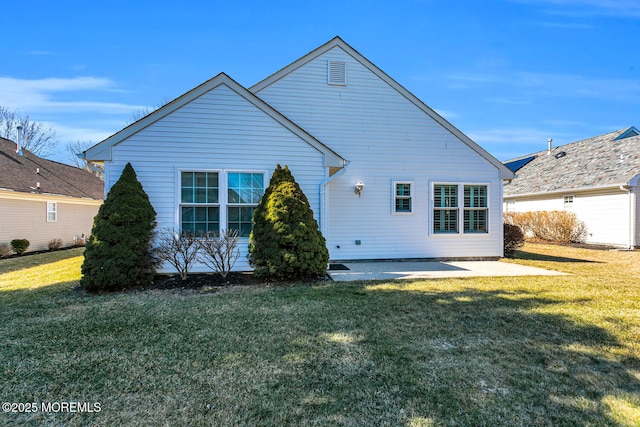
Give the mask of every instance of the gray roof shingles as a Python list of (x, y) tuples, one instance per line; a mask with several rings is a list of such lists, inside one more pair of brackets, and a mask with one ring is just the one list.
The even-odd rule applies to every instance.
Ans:
[[(504, 196), (510, 196), (603, 187), (627, 184), (635, 177), (640, 174), (640, 135), (632, 136), (617, 140), (627, 129), (612, 132), (554, 148), (549, 155), (546, 150), (511, 160), (505, 163), (513, 162), (529, 156), (537, 157), (516, 171), (516, 178), (504, 185)], [(561, 156), (562, 151), (567, 154)]]
[[(104, 196), (104, 182), (88, 172), (78, 168), (38, 157), (29, 151), (23, 148), (23, 155), (16, 154), (16, 143), (0, 137), (0, 189), (26, 193), (58, 195), (70, 197), (102, 200)], [(41, 189), (37, 190), (38, 181)]]

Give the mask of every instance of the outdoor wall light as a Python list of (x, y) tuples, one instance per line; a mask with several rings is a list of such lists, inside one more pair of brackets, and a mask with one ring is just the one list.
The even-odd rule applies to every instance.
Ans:
[(364, 187), (364, 183), (362, 181), (358, 181), (355, 185), (355, 192), (359, 198), (361, 194)]

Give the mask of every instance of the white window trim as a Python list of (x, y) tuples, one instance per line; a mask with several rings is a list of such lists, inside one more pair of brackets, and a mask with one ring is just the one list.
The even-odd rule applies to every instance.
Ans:
[[(430, 198), (429, 231), (429, 235), (434, 237), (441, 238), (453, 237), (458, 238), (463, 237), (467, 238), (480, 237), (485, 237), (491, 234), (490, 222), (491, 218), (490, 214), (491, 210), (491, 187), (490, 183), (484, 182), (468, 182), (470, 181), (459, 182), (443, 181), (435, 180), (430, 182)], [(457, 232), (436, 232), (434, 228), (435, 194), (435, 185), (456, 185), (458, 188), (457, 225), (458, 229)], [(487, 190), (487, 232), (464, 232), (464, 186), (486, 186)]]
[[(415, 188), (414, 181), (410, 180), (398, 180), (392, 181), (391, 192), (391, 211), (392, 215), (407, 216), (414, 215), (414, 202)], [(410, 184), (410, 196), (401, 196), (401, 198), (408, 198), (410, 201), (410, 212), (400, 212), (396, 211), (396, 200), (398, 196), (396, 194), (396, 184)]]
[[(181, 176), (182, 172), (199, 172), (218, 173), (218, 203), (209, 205), (214, 205), (219, 207), (219, 219), (220, 229), (226, 229), (228, 224), (227, 212), (228, 202), (228, 173), (242, 173), (263, 174), (263, 191), (265, 191), (269, 183), (267, 179), (267, 170), (229, 169), (211, 169), (183, 167), (176, 168), (175, 181), (175, 207), (174, 230), (181, 230), (182, 221), (181, 216), (181, 207), (183, 204), (181, 201)], [(248, 241), (249, 237), (240, 237), (240, 241)], [(234, 203), (230, 206), (242, 206)], [(188, 202), (183, 205), (190, 205)]]
[[(563, 195), (563, 208), (564, 210), (573, 211), (575, 204), (575, 196), (572, 194), (566, 194), (568, 195)], [(570, 202), (566, 202), (568, 198), (570, 198)]]
[[(57, 206), (57, 202), (46, 202), (47, 211), (46, 216), (47, 223), (48, 222), (57, 222), (58, 211)], [(53, 219), (50, 219), (50, 214), (53, 214)], [(53, 209), (49, 209), (52, 205)]]

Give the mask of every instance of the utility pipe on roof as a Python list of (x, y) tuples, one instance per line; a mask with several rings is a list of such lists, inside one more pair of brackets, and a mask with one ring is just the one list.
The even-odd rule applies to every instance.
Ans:
[(551, 154), (552, 148), (552, 143), (553, 139), (551, 138), (549, 138), (547, 142), (548, 142), (548, 148), (547, 153), (548, 155)]
[(22, 149), (23, 129), (21, 125), (17, 125), (17, 142), (16, 153), (21, 156), (23, 155)]

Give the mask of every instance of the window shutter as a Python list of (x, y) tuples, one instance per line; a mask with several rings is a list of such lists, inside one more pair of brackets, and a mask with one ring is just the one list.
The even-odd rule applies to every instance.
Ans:
[(333, 85), (346, 85), (346, 62), (340, 61), (331, 61), (331, 59), (328, 63), (328, 84)]

